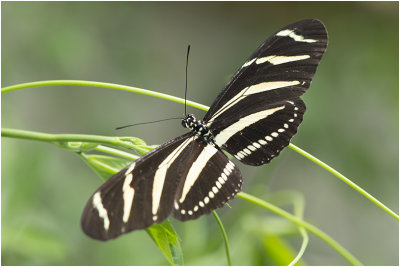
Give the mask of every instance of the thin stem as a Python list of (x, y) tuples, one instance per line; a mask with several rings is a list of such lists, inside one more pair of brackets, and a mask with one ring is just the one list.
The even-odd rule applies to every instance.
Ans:
[(292, 144), (289, 144), (289, 147), (305, 157), (309, 159), (320, 166), (326, 170), (330, 172), (347, 184), (360, 193), (379, 207), (385, 211), (398, 220), (399, 220), (399, 216), (394, 212), (363, 189), (359, 186), (337, 171), (325, 163), (303, 150), (296, 146)]
[[(299, 193), (295, 192), (290, 192), (289, 196), (293, 199), (294, 213), (298, 218), (303, 219), (305, 204), (304, 196)], [(297, 255), (296, 256), (288, 266), (292, 266), (296, 264), (301, 258), (304, 254), (309, 242), (309, 237), (307, 232), (304, 227), (298, 225), (299, 231), (303, 239), (302, 242), (300, 249)]]
[(16, 138), (33, 140), (49, 142), (61, 141), (70, 142), (77, 141), (101, 143), (107, 143), (115, 145), (115, 138), (111, 137), (94, 135), (72, 134), (52, 134), (36, 132), (23, 130), (4, 128), (5, 129), (1, 129), (1, 135), (5, 137), (12, 137)]
[[(304, 197), (300, 192), (291, 190), (284, 190), (286, 191), (281, 191), (274, 193), (270, 195), (270, 199), (273, 200), (275, 204), (279, 203), (279, 206), (290, 204), (293, 204), (294, 215), (303, 220), (303, 216), (305, 207), (305, 201)], [(309, 242), (309, 237), (307, 232), (302, 226), (298, 225), (297, 227), (303, 239), (299, 251), (295, 257), (287, 266), (292, 266), (298, 263), (304, 254)]]
[[(2, 88), (1, 92), (4, 93), (11, 91), (33, 87), (44, 86), (67, 85), (84, 86), (99, 87), (115, 89), (133, 92), (160, 98), (176, 102), (183, 104), (186, 103), (184, 99), (165, 94), (152, 91), (135, 87), (119, 85), (117, 84), (100, 82), (79, 80), (49, 80), (47, 81), (42, 81), (25, 83), (9, 86)], [(203, 110), (207, 111), (208, 107), (204, 105), (191, 101), (186, 101), (188, 105)]]
[(29, 131), (13, 129), (6, 128), (1, 130), (1, 136), (6, 137), (11, 137), (23, 139), (33, 140), (47, 142), (88, 142), (105, 144), (132, 149), (138, 148), (131, 143), (127, 141), (123, 141), (124, 137), (111, 137), (96, 135), (72, 134), (51, 134)]
[(310, 232), (314, 234), (323, 240), (333, 248), (349, 262), (354, 265), (362, 265), (362, 263), (349, 252), (327, 234), (318, 228), (296, 216), (295, 216), (280, 208), (262, 200), (246, 193), (241, 192), (236, 195), (241, 198), (263, 207), (277, 214), (282, 217), (283, 217), (304, 228)]
[(220, 219), (218, 215), (214, 210), (212, 213), (214, 217), (215, 218), (223, 236), (224, 241), (225, 245), (226, 254), (227, 260), (229, 266), (232, 266), (229, 249), (228, 238), (225, 230), (221, 220)]

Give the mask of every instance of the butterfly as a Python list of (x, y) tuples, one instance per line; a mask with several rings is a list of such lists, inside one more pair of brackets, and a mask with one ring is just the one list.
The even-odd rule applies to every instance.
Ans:
[(144, 229), (154, 224), (160, 223), (170, 216), (182, 221), (191, 220), (222, 207), (240, 191), (242, 186), (242, 176), (237, 166), (225, 155), (224, 150), (243, 163), (256, 166), (268, 163), (287, 146), (302, 121), (306, 106), (300, 97), (309, 87), (318, 65), (327, 47), (327, 32), (322, 22), (315, 19), (305, 19), (289, 25), (279, 30), (259, 46), (234, 75), (217, 97), (202, 120), (197, 120), (191, 113), (182, 119), (182, 125), (190, 131), (163, 144), (140, 158), (113, 176), (98, 188), (87, 202), (81, 220), (82, 229), (89, 237), (99, 240), (108, 240), (137, 229)]

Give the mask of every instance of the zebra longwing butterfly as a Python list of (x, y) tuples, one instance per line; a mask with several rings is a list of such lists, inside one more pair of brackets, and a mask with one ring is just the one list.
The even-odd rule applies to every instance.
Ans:
[(193, 219), (222, 207), (241, 190), (242, 177), (238, 168), (222, 151), (223, 149), (240, 161), (249, 165), (260, 165), (265, 164), (278, 155), (283, 148), (287, 146), (302, 120), (306, 107), (300, 97), (309, 87), (318, 65), (327, 46), (327, 33), (325, 27), (319, 20), (305, 19), (282, 28), (260, 45), (237, 72), (217, 97), (202, 121), (195, 119), (193, 115), (186, 115), (181, 124), (191, 131), (164, 144), (146, 154), (112, 177), (96, 190), (87, 203), (82, 216), (81, 224), (84, 232), (90, 237), (100, 240), (109, 240), (136, 229), (142, 229), (163, 221), (170, 215), (181, 221)]

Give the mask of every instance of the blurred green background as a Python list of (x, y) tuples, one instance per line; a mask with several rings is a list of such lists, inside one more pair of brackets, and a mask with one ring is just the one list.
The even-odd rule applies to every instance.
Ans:
[[(329, 32), (329, 45), (309, 91), (303, 96), (308, 108), (304, 120), (292, 142), (340, 171), (398, 213), (398, 150), (399, 146), (398, 117), (398, 58), (398, 2), (392, 2), (251, 2), (192, 3), (182, 2), (1, 2), (2, 36), (1, 67), (2, 87), (25, 82), (59, 79), (81, 79), (135, 86), (182, 97), (184, 93), (186, 47), (191, 42), (188, 98), (209, 106), (231, 76), (261, 42), (281, 27), (304, 18), (318, 18), (324, 22)], [(32, 141), (2, 138), (1, 199), (2, 265), (163, 265), (168, 263), (144, 231), (137, 231), (106, 243), (91, 240), (82, 233), (79, 223), (84, 204), (102, 181), (76, 155), (48, 144)], [(289, 190), (302, 193), (306, 200), (305, 218), (328, 233), (367, 265), (398, 265), (399, 234), (397, 221), (330, 174), (291, 150), (286, 148), (278, 158), (266, 166), (255, 168), (238, 163), (244, 177), (244, 191), (293, 210), (278, 193)], [(101, 88), (63, 86), (34, 88), (6, 93), (1, 95), (1, 111), (2, 127), (53, 133), (74, 133), (108, 135), (129, 135), (144, 138), (148, 144), (160, 144), (184, 132), (179, 122), (167, 122), (114, 131), (115, 126), (179, 116), (183, 113), (183, 106), (172, 102), (126, 92)], [(274, 265), (290, 263), (277, 260), (280, 252), (274, 251), (276, 238), (297, 251), (302, 239), (287, 221), (240, 199), (236, 199), (219, 212), (228, 233), (234, 265)], [(204, 216), (197, 220), (184, 223), (171, 220), (180, 236), (186, 265), (226, 265), (222, 237), (212, 216)], [(303, 258), (305, 265), (348, 265), (346, 261), (322, 241), (311, 235), (310, 244)], [(204, 112), (190, 108), (199, 118)]]

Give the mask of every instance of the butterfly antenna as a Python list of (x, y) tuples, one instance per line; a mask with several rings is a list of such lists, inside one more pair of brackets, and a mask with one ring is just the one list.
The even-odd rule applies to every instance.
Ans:
[(186, 70), (185, 87), (185, 117), (187, 113), (186, 103), (187, 99), (187, 90), (188, 74), (188, 66), (189, 54), (191, 45), (189, 43), (188, 45), (187, 53), (186, 66)]
[(134, 126), (153, 123), (164, 121), (178, 119), (183, 119), (179, 117), (174, 117), (176, 118), (169, 118), (160, 120), (145, 122), (133, 124), (117, 127), (116, 126), (115, 130), (118, 130), (129, 127)]

